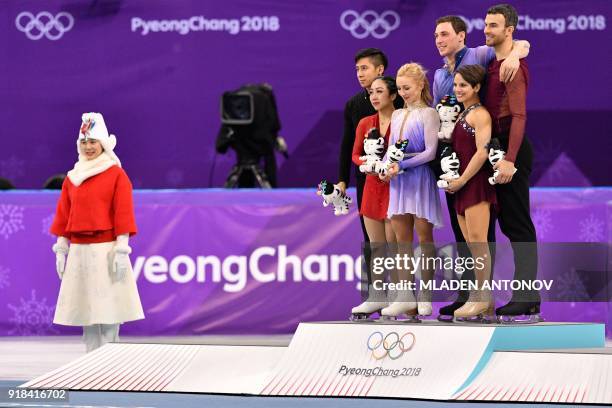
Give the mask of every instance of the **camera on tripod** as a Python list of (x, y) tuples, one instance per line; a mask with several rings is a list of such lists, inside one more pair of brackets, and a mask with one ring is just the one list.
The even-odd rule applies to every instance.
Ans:
[(224, 188), (249, 187), (271, 188), (276, 187), (276, 162), (274, 150), (278, 151), (288, 158), (286, 143), (282, 137), (278, 136), (280, 126), (275, 97), (271, 86), (267, 84), (247, 84), (234, 91), (224, 92), (221, 98), (221, 120), (222, 124), (217, 137), (216, 146), (217, 152), (224, 154), (230, 147), (236, 152), (237, 163), (232, 169), (225, 183)]

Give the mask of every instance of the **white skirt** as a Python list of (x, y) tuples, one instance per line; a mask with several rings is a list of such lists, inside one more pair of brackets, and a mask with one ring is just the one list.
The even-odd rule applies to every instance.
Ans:
[(95, 324), (114, 324), (143, 319), (144, 315), (135, 280), (131, 267), (122, 281), (116, 282), (111, 281), (110, 264), (110, 258), (115, 242), (107, 242), (91, 244), (71, 244), (61, 285), (54, 318), (54, 323), (62, 325), (75, 326), (87, 326)]

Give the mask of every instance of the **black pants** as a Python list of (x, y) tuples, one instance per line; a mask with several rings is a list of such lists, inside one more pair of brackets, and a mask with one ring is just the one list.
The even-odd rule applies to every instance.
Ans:
[[(536, 231), (530, 215), (529, 179), (531, 173), (533, 160), (533, 153), (531, 144), (525, 136), (516, 157), (515, 166), (517, 170), (509, 184), (496, 184), (496, 192), (500, 210), (498, 218), (501, 230), (511, 242), (514, 258), (515, 267), (514, 280), (530, 281), (536, 279), (538, 263)], [(535, 292), (513, 292), (513, 301), (540, 301), (539, 294)], [(492, 136), (499, 138), (502, 148), (507, 152), (508, 144), (508, 134)]]
[[(362, 251), (363, 255), (362, 270), (362, 281), (364, 281), (363, 277), (364, 273), (367, 280), (368, 286), (369, 288), (372, 283), (372, 275), (370, 271), (371, 259), (371, 251), (370, 242), (365, 225), (364, 219), (362, 215), (359, 215), (363, 236), (363, 240)], [(366, 176), (357, 169), (355, 170), (355, 179), (358, 210), (361, 208), (364, 186), (365, 186)], [(367, 297), (367, 292), (362, 290), (362, 296)]]
[[(455, 200), (455, 195), (446, 193), (445, 196), (452, 229), (455, 239), (458, 256), (464, 258), (471, 257), (471, 253), (467, 245), (458, 222), (457, 214), (454, 206)], [(487, 240), (490, 244), (492, 272), (495, 259), (495, 243), (496, 242), (495, 229), (496, 216), (492, 210), (487, 235)], [(445, 142), (439, 142), (435, 160), (430, 163), (437, 180), (442, 173), (440, 162), (440, 158), (442, 151), (447, 145)], [(467, 267), (465, 271), (461, 276), (461, 280), (473, 281), (475, 278), (474, 270)], [(467, 296), (466, 292), (462, 297)]]
[[(360, 209), (363, 197), (363, 192), (365, 184), (366, 178), (363, 173), (358, 172), (355, 174), (355, 178), (358, 210)], [(365, 226), (364, 219), (362, 215), (359, 216), (360, 220), (364, 239), (364, 242), (369, 242), (369, 238)]]

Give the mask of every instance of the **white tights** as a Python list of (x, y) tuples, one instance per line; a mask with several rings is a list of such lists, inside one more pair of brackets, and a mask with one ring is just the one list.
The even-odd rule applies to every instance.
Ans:
[(87, 352), (90, 352), (110, 342), (116, 342), (120, 339), (118, 335), (120, 324), (95, 324), (88, 326), (83, 326), (83, 337), (86, 347)]

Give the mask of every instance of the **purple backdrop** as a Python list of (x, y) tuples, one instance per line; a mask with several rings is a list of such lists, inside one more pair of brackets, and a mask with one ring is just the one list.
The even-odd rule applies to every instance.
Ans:
[[(249, 82), (269, 81), (275, 88), (284, 135), (289, 142), (292, 158), (281, 162), (280, 185), (285, 186), (313, 186), (322, 178), (336, 177), (338, 148), (342, 130), (342, 109), (347, 98), (358, 90), (352, 60), (356, 49), (374, 46), (384, 49), (389, 54), (391, 74), (404, 62), (420, 61), (432, 72), (442, 64), (433, 42), (434, 20), (441, 15), (460, 14), (469, 22), (468, 46), (483, 44), (482, 20), (491, 1), (332, 1), (282, 2), (266, 0), (206, 1), (193, 0), (153, 1), (7, 0), (0, 9), (2, 99), (0, 113), (0, 175), (11, 179), (20, 188), (39, 188), (49, 175), (66, 171), (76, 158), (74, 145), (82, 111), (103, 111), (110, 130), (118, 136), (118, 152), (138, 188), (207, 187), (214, 157), (213, 144), (219, 125), (219, 98), (222, 92)], [(538, 185), (609, 185), (607, 121), (600, 119), (611, 115), (612, 103), (607, 91), (612, 87), (612, 77), (602, 57), (610, 53), (612, 3), (606, 0), (564, 1), (555, 0), (539, 1), (515, 0), (521, 18), (517, 37), (531, 41), (528, 134), (536, 148), (533, 182)], [(384, 17), (389, 25), (372, 32), (345, 29), (354, 17), (370, 10)], [(217, 158), (213, 185), (220, 186), (234, 161), (233, 153)], [(59, 24), (40, 31), (31, 23), (36, 16), (45, 23), (56, 18)]]
[[(227, 333), (292, 333), (300, 321), (345, 320), (349, 311), (360, 299), (354, 265), (359, 252), (361, 234), (354, 209), (348, 216), (334, 217), (329, 208), (323, 208), (312, 190), (243, 191), (200, 190), (196, 191), (137, 191), (135, 195), (136, 212), (139, 234), (130, 241), (133, 248), (132, 259), (146, 316), (146, 320), (126, 324), (122, 332), (126, 334), (153, 335)], [(52, 325), (52, 318), (60, 283), (54, 269), (54, 256), (51, 250), (54, 239), (48, 232), (58, 197), (57, 193), (16, 191), (0, 193), (0, 335), (34, 335), (76, 333), (75, 329)], [(568, 189), (537, 189), (532, 190), (533, 217), (541, 242), (610, 242), (612, 221), (612, 188)], [(595, 321), (607, 323), (608, 335), (612, 335), (612, 303), (560, 302), (544, 304), (543, 313), (550, 321)], [(436, 244), (452, 242), (452, 235), (446, 218), (446, 227), (434, 232)], [(570, 292), (580, 291), (580, 282), (568, 281), (553, 269), (552, 274), (558, 284), (564, 284)], [(498, 279), (504, 258), (498, 252), (495, 274)], [(219, 263), (217, 272), (213, 272), (215, 262)], [(334, 268), (335, 261), (340, 261), (340, 268)], [(506, 240), (498, 233), (500, 243)]]

